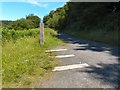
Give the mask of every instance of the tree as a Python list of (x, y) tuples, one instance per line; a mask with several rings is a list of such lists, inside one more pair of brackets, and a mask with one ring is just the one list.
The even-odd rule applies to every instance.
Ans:
[(27, 30), (35, 27), (34, 26), (34, 25), (32, 21), (31, 20), (27, 20), (23, 18), (19, 20), (17, 20), (9, 24), (8, 28), (11, 29), (20, 30), (27, 29)]
[(31, 20), (34, 24), (34, 28), (38, 28), (40, 23), (40, 18), (39, 17), (34, 15), (35, 14), (28, 14), (30, 15), (26, 16), (26, 20)]
[(29, 30), (27, 29), (38, 28), (39, 27), (40, 19), (39, 17), (32, 14), (29, 15), (25, 17), (27, 18), (22, 18), (18, 20), (14, 21), (11, 22), (7, 25), (9, 29), (21, 30), (25, 29)]
[(49, 15), (43, 17), (43, 22), (46, 28), (47, 26), (48, 28), (47, 22), (49, 19), (50, 18)]

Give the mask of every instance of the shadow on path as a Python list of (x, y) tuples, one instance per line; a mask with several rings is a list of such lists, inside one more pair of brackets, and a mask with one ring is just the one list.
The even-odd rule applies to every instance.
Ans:
[(118, 58), (118, 64), (105, 64), (99, 63), (98, 66), (100, 67), (91, 66), (86, 68), (88, 69), (84, 71), (77, 71), (80, 72), (86, 72), (94, 75), (92, 76), (99, 79), (100, 79), (105, 82), (109, 83), (110, 84), (116, 88), (120, 88), (120, 55), (119, 50), (120, 52), (120, 47), (111, 46), (106, 44), (96, 42), (87, 40), (82, 40), (75, 38), (73, 38), (67, 35), (63, 34), (60, 33), (59, 36), (59, 38), (66, 42), (74, 44), (78, 44), (80, 46), (76, 46), (78, 47), (73, 50), (89, 50), (98, 52), (109, 51), (110, 53), (110, 55), (115, 56)]
[(75, 50), (88, 50), (100, 52), (105, 51), (109, 51), (111, 55), (116, 56), (117, 56), (119, 61), (120, 61), (120, 47), (117, 47), (106, 44), (101, 43), (93, 41), (86, 40), (82, 40), (68, 36), (69, 35), (61, 34), (60, 32), (59, 37), (59, 38), (66, 42), (74, 44), (78, 44), (81, 45), (74, 49)]
[(95, 78), (102, 80), (103, 82), (104, 84), (104, 82), (109, 84), (116, 88), (120, 88), (120, 84), (119, 73), (118, 74), (120, 67), (118, 64), (97, 64), (100, 66), (98, 67), (93, 66), (87, 67), (88, 68), (82, 71), (79, 70), (78, 72), (86, 72), (90, 74)]

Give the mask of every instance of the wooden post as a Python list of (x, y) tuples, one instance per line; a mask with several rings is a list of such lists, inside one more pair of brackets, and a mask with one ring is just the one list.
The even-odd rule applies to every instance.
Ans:
[(43, 45), (44, 45), (44, 23), (40, 23), (40, 44)]

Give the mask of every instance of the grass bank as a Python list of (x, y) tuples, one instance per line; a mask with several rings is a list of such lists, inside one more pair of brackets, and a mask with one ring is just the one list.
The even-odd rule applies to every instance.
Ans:
[(63, 33), (65, 33), (80, 39), (89, 40), (95, 41), (108, 44), (115, 46), (116, 46), (120, 47), (120, 42), (118, 41), (119, 39), (118, 33), (120, 32), (116, 31), (112, 31), (106, 32), (108, 31), (97, 30), (93, 32), (94, 31), (84, 30), (86, 31), (81, 31), (77, 32), (67, 31)]
[[(55, 37), (58, 34), (54, 30), (47, 28), (45, 30), (45, 43), (42, 47), (39, 43), (39, 34), (38, 34), (31, 36), (27, 35), (27, 36), (17, 38), (14, 42), (14, 40), (10, 40), (6, 42), (2, 45), (2, 81), (3, 87), (8, 87), (6, 88), (13, 87), (21, 87), (19, 88), (26, 87), (35, 87), (34, 85), (37, 80), (39, 80), (40, 77), (44, 76), (44, 74), (50, 71), (51, 71), (52, 68), (57, 65), (57, 63), (55, 59), (49, 57), (49, 54), (45, 53), (45, 50), (49, 49), (55, 46), (62, 45), (63, 45), (63, 42)], [(37, 29), (35, 29), (34, 32), (39, 32), (39, 30)], [(27, 31), (22, 31), (25, 32), (29, 32)], [(52, 33), (53, 35), (50, 34)], [(16, 32), (18, 32), (17, 30)], [(20, 32), (22, 32), (21, 30)], [(7, 38), (6, 40), (8, 40)]]

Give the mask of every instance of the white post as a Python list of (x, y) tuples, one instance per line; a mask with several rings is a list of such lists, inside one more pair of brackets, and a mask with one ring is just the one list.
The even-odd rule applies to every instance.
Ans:
[(40, 23), (40, 44), (43, 45), (44, 45), (44, 23)]

